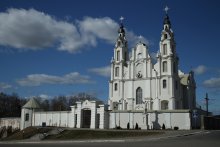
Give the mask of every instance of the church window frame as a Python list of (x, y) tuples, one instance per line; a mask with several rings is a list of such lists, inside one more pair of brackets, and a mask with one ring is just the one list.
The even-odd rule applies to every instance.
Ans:
[(119, 77), (119, 67), (116, 67), (115, 70), (115, 77)]
[(163, 55), (167, 55), (167, 44), (163, 44)]
[(143, 97), (142, 99), (143, 95), (143, 91), (141, 87), (138, 87), (136, 90), (136, 104), (142, 104), (142, 101)]
[(163, 72), (167, 72), (167, 61), (163, 61)]
[(168, 37), (169, 36), (165, 33), (164, 35), (164, 39), (167, 39)]
[(120, 59), (120, 51), (116, 51), (116, 60), (119, 61)]
[(114, 85), (114, 90), (117, 91), (118, 89), (118, 84), (116, 82)]
[(25, 121), (29, 121), (29, 113), (25, 113)]
[(165, 89), (167, 86), (167, 80), (164, 79), (162, 83), (163, 83), (162, 87)]

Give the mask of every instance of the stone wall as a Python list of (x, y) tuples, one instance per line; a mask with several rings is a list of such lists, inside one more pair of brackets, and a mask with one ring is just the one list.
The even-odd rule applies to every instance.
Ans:
[(20, 129), (20, 120), (22, 120), (18, 117), (14, 117), (12, 118), (0, 118), (0, 127), (10, 127), (11, 125), (12, 129)]
[(127, 128), (128, 124), (129, 124), (130, 129), (135, 129), (137, 124), (139, 129), (162, 129), (163, 124), (164, 124), (166, 129), (174, 129), (174, 127), (178, 127), (178, 129), (183, 130), (190, 130), (191, 128), (191, 113), (187, 110), (165, 110), (163, 111), (150, 111), (146, 113), (147, 112), (139, 111), (114, 111), (110, 112), (110, 118), (109, 122), (110, 128), (114, 128), (119, 127), (125, 129)]

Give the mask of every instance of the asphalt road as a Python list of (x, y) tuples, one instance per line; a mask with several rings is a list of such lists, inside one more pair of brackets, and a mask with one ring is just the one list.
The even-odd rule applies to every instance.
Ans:
[(220, 147), (220, 131), (205, 131), (202, 133), (200, 133), (192, 135), (171, 137), (165, 137), (159, 138), (157, 137), (149, 139), (150, 138), (141, 138), (143, 139), (138, 141), (126, 140), (127, 141), (121, 140), (116, 140), (112, 142), (53, 142), (47, 143), (43, 142), (27, 143), (17, 143), (13, 142), (6, 144), (8, 143), (3, 143), (3, 145), (0, 141), (0, 147), (89, 147), (139, 147)]

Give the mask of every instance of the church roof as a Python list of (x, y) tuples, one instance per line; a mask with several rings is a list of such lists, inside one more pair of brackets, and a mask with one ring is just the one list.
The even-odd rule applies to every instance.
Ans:
[(38, 102), (33, 98), (31, 98), (23, 107), (23, 108), (27, 108), (40, 109), (41, 108)]

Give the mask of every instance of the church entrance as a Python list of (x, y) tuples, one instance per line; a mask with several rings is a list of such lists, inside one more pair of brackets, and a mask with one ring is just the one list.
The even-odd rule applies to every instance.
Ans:
[(90, 128), (91, 120), (91, 110), (85, 109), (83, 110), (82, 111), (82, 128)]

